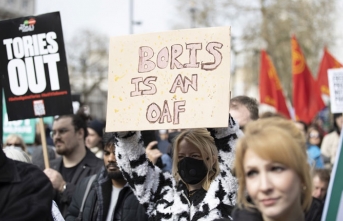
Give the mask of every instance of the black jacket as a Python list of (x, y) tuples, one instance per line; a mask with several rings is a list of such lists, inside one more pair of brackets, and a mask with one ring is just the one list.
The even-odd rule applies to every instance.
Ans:
[(34, 165), (8, 159), (1, 149), (0, 152), (0, 221), (15, 221), (36, 220), (40, 220), (44, 221), (48, 220), (52, 220), (51, 210), (53, 197), (53, 188), (48, 178), (39, 168)]
[[(75, 173), (70, 183), (67, 183), (66, 188), (62, 193), (55, 191), (55, 195), (54, 199), (58, 206), (60, 210), (62, 215), (65, 217), (68, 207), (69, 206), (74, 192), (77, 184), (84, 178), (91, 175), (95, 174), (100, 171), (100, 170), (103, 165), (103, 161), (95, 156), (89, 149), (85, 147), (87, 150), (86, 155), (83, 159), (78, 165)], [(62, 159), (64, 159), (61, 157), (51, 161), (50, 166), (51, 168), (57, 170), (55, 171), (61, 172)]]
[[(111, 198), (112, 184), (111, 180), (108, 177), (106, 169), (103, 167), (102, 171), (98, 174), (93, 182), (85, 203), (83, 212), (82, 217), (82, 221), (93, 221), (98, 220), (105, 221), (109, 210), (110, 202)], [(119, 193), (118, 200), (114, 210), (114, 221), (144, 221), (148, 220), (144, 207), (141, 205), (139, 203), (129, 186), (125, 186)], [(87, 177), (79, 183), (77, 187), (70, 206), (66, 217), (66, 221), (74, 221), (78, 217), (80, 209), (87, 185), (90, 178), (91, 177)]]
[[(235, 208), (233, 212), (233, 221), (243, 221), (247, 220), (252, 221), (263, 221), (263, 219), (260, 212), (256, 209), (246, 210), (248, 209), (241, 209)], [(305, 221), (320, 221), (321, 219), (323, 208), (323, 204), (319, 199), (313, 198), (310, 209), (305, 213)]]

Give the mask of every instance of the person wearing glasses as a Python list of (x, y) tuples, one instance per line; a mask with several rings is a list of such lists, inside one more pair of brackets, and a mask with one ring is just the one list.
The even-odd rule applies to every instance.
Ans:
[(51, 134), (56, 150), (57, 154), (61, 155), (61, 157), (51, 161), (50, 164), (50, 168), (45, 169), (44, 172), (50, 180), (56, 193), (54, 199), (58, 206), (63, 216), (65, 216), (73, 195), (75, 188), (79, 181), (88, 176), (95, 174), (100, 171), (103, 164), (101, 160), (94, 155), (85, 145), (85, 139), (87, 135), (87, 123), (81, 115), (63, 115), (55, 118), (52, 129)]

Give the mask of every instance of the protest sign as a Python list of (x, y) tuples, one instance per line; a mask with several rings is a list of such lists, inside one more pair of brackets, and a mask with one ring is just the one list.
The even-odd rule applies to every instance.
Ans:
[(109, 60), (107, 118), (106, 131), (150, 130), (157, 129), (173, 129), (207, 127), (226, 127), (228, 123), (229, 97), (230, 63), (230, 27), (219, 27), (217, 28), (210, 28), (181, 30), (158, 33), (112, 37), (110, 43)]
[(330, 96), (331, 112), (334, 113), (343, 113), (343, 68), (338, 68), (340, 69), (329, 69), (328, 72), (328, 78), (329, 84)]
[[(4, 95), (1, 103), (2, 105), (2, 113), (3, 125), (2, 130), (3, 128), (2, 140), (6, 140), (9, 135), (12, 134), (16, 134), (22, 137), (25, 143), (27, 144), (31, 144), (35, 142), (36, 124), (38, 123), (38, 119), (27, 119), (10, 121), (9, 122)], [(51, 125), (53, 121), (53, 117), (44, 117), (43, 119), (45, 124)]]
[(14, 134), (16, 134), (20, 136), (26, 144), (30, 144), (34, 143), (35, 135), (35, 124), (34, 120), (28, 119), (10, 121), (9, 122), (7, 113), (3, 113), (3, 140), (5, 141), (9, 135)]
[(0, 21), (0, 39), (0, 72), (3, 77), (3, 85), (9, 120), (17, 120), (30, 118), (68, 114), (72, 114), (72, 109), (69, 80), (60, 15), (59, 12), (46, 14), (37, 16), (32, 16)]
[[(342, 153), (343, 145), (343, 132), (341, 131), (340, 135), (340, 139), (339, 146), (337, 150), (337, 153), (334, 166), (331, 175), (330, 183), (328, 189), (326, 198), (322, 217), (321, 221), (339, 221), (343, 220), (343, 181), (342, 177), (343, 171), (343, 151)], [(332, 92), (330, 87), (330, 97)]]

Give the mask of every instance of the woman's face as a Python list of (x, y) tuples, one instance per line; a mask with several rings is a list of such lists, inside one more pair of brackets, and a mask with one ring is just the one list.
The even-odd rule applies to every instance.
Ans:
[(250, 196), (254, 203), (262, 214), (265, 220), (275, 219), (293, 214), (301, 209), (301, 203), (300, 199), (302, 187), (301, 182), (295, 171), (279, 163), (266, 160), (262, 158), (254, 152), (248, 149), (244, 157), (243, 161), (246, 184), (246, 188), (249, 196)]
[(19, 147), (24, 151), (25, 151), (19, 139), (15, 137), (10, 137), (6, 140), (6, 144), (4, 145), (9, 146), (14, 146)]
[(178, 156), (178, 160), (180, 160), (184, 158), (184, 157), (188, 157), (193, 158), (198, 160), (202, 160), (202, 156), (200, 151), (196, 146), (191, 143), (187, 142), (186, 140), (182, 140), (179, 144)]
[(189, 191), (197, 189), (200, 189), (208, 172), (208, 170), (202, 158), (201, 152), (199, 150), (195, 145), (183, 139), (179, 144), (178, 155), (178, 172), (181, 178), (184, 182), (188, 184)]
[(313, 129), (309, 131), (308, 138), (308, 142), (313, 145), (319, 145), (321, 141), (320, 135), (319, 131), (318, 131), (314, 129)]

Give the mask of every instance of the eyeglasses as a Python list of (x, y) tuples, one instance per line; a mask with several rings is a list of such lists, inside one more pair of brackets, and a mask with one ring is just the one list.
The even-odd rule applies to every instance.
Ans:
[(57, 133), (62, 136), (63, 135), (67, 132), (69, 131), (69, 129), (63, 128), (62, 129), (54, 130), (53, 129), (50, 133), (50, 135), (52, 138), (57, 135)]
[(320, 138), (319, 134), (310, 134), (309, 137), (312, 138)]

